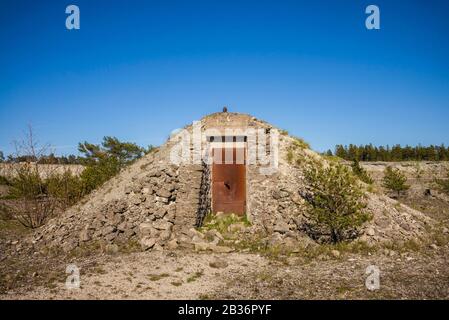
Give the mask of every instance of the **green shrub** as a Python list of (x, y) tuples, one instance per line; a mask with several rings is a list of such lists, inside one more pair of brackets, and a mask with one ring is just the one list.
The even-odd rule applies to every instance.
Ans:
[(293, 137), (295, 141), (294, 142), (294, 146), (298, 147), (302, 149), (310, 149), (310, 144), (306, 142), (301, 138), (297, 137)]
[(233, 214), (226, 214), (219, 217), (212, 213), (208, 213), (205, 218), (200, 229), (201, 230), (211, 230), (213, 229), (218, 231), (222, 234), (224, 234), (228, 231), (228, 227), (233, 224), (237, 223), (241, 223), (246, 226), (250, 226), (251, 225), (246, 216), (247, 215), (240, 216)]
[(83, 171), (80, 176), (81, 183), (82, 187), (82, 193), (87, 194), (95, 189), (100, 186), (114, 176), (120, 171), (121, 167), (120, 163), (116, 159), (111, 157), (102, 159), (95, 163), (88, 165)]
[(103, 138), (103, 142), (99, 145), (92, 144), (87, 142), (79, 143), (78, 150), (84, 154), (84, 163), (86, 167), (80, 176), (84, 195), (92, 191), (120, 172), (121, 168), (125, 167), (147, 153), (153, 152), (156, 148), (150, 145), (147, 149), (142, 148), (133, 143), (127, 142), (123, 142), (114, 137), (109, 137), (107, 136)]
[(356, 158), (352, 163), (351, 167), (354, 174), (362, 181), (368, 184), (372, 184), (373, 183), (373, 179), (372, 178), (366, 170), (360, 166), (359, 162)]
[(437, 179), (436, 182), (439, 186), (441, 191), (442, 191), (447, 194), (449, 194), (449, 169), (447, 173), (447, 178), (445, 179)]
[(37, 228), (44, 224), (53, 214), (57, 205), (56, 199), (54, 199), (48, 196), (46, 181), (42, 179), (39, 173), (38, 167), (30, 164), (25, 164), (17, 169), (15, 175), (11, 180), (10, 197), (19, 200), (16, 204), (12, 213), (15, 219), (25, 226), (31, 228)]
[(10, 181), (8, 180), (9, 179), (3, 176), (0, 176), (0, 185), (10, 185)]
[(11, 188), (10, 189), (10, 195), (14, 198), (32, 198), (46, 194), (46, 186), (43, 180), (40, 176), (37, 166), (33, 166), (29, 164), (25, 164), (25, 165), (18, 167), (15, 175), (10, 181)]
[(370, 214), (365, 210), (366, 206), (364, 198), (364, 194), (359, 185), (356, 176), (352, 173), (348, 167), (338, 163), (330, 163), (328, 167), (318, 163), (314, 163), (305, 167), (305, 179), (310, 191), (305, 197), (308, 208), (308, 212), (313, 224), (314, 233), (323, 233), (330, 234), (330, 242), (335, 243), (348, 239), (357, 234), (357, 228), (370, 219)]
[(74, 204), (84, 196), (84, 191), (82, 181), (80, 177), (73, 174), (70, 170), (66, 170), (63, 174), (53, 174), (48, 177), (45, 182), (47, 187), (47, 194), (51, 197), (59, 200), (64, 209)]
[(287, 160), (289, 164), (292, 164), (293, 163), (294, 155), (293, 150), (289, 149), (287, 153)]
[(387, 189), (397, 193), (397, 196), (400, 196), (401, 193), (404, 192), (410, 188), (410, 186), (406, 184), (407, 179), (404, 174), (400, 172), (400, 170), (396, 168), (392, 168), (391, 166), (387, 166), (384, 172), (383, 182), (383, 186)]

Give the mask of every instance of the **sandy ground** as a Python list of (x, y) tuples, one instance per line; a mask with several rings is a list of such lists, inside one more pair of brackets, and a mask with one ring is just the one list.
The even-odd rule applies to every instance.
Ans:
[[(400, 253), (392, 255), (380, 253), (370, 254), (344, 254), (338, 258), (325, 255), (309, 261), (301, 257), (291, 257), (279, 259), (269, 259), (258, 254), (242, 253), (216, 254), (201, 254), (189, 251), (163, 252), (148, 252), (102, 257), (95, 263), (96, 267), (84, 273), (82, 266), (84, 262), (80, 260), (80, 289), (67, 289), (64, 281), (60, 281), (51, 286), (25, 287), (0, 295), (0, 299), (433, 299), (449, 299), (449, 287), (448, 248), (444, 247), (437, 251)], [(365, 284), (367, 278), (366, 267), (374, 265), (380, 269), (379, 290), (369, 291)], [(65, 272), (64, 266), (60, 266), (61, 273)]]
[[(60, 282), (53, 288), (39, 286), (31, 291), (27, 289), (10, 292), (6, 295), (0, 296), (3, 299), (196, 299), (204, 297), (214, 292), (219, 287), (225, 285), (227, 279), (246, 272), (249, 267), (254, 268), (265, 267), (267, 260), (257, 255), (243, 254), (236, 253), (223, 255), (209, 254), (184, 253), (179, 252), (160, 252), (136, 253), (128, 255), (106, 257), (92, 270), (86, 275), (80, 266), (80, 289), (67, 289), (64, 282)], [(228, 264), (225, 268), (210, 267), (210, 263), (218, 261)]]

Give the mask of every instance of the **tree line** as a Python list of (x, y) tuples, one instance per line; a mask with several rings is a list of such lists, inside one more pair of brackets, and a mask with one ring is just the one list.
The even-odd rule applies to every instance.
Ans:
[[(39, 164), (51, 164), (66, 165), (70, 164), (87, 165), (91, 162), (93, 153), (98, 155), (101, 148), (97, 145), (86, 142), (83, 142), (78, 144), (78, 150), (82, 155), (61, 155), (59, 156), (52, 153), (38, 155), (30, 154), (21, 154), (15, 155), (11, 154), (5, 157), (3, 152), (0, 149), (0, 163), (22, 163), (24, 162), (29, 163), (31, 162)], [(136, 144), (128, 142), (122, 142), (114, 137), (104, 137), (103, 146), (116, 157), (120, 157), (121, 153), (125, 153), (125, 158), (129, 159), (133, 157), (138, 156), (151, 152), (154, 148), (154, 146), (150, 145), (146, 148), (137, 146)], [(123, 161), (127, 159), (122, 159)]]
[(345, 145), (337, 144), (334, 151), (330, 150), (324, 153), (329, 156), (336, 156), (349, 161), (359, 160), (360, 161), (437, 161), (449, 161), (449, 147), (445, 147), (444, 144), (439, 146), (435, 145), (425, 146), (418, 145), (413, 147), (408, 145), (404, 146), (397, 144), (391, 147), (389, 146), (374, 146), (371, 144), (357, 146), (353, 144)]

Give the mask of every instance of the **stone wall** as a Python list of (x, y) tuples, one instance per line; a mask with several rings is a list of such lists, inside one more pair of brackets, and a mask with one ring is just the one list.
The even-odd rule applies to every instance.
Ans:
[(176, 203), (177, 211), (179, 213), (175, 222), (175, 231), (179, 233), (186, 233), (191, 228), (195, 226), (197, 219), (197, 215), (200, 204), (200, 200), (201, 182), (203, 174), (203, 165), (183, 165), (179, 167), (179, 180), (180, 186), (178, 196)]
[(209, 212), (211, 212), (211, 187), (212, 183), (211, 178), (211, 166), (206, 163), (206, 161), (203, 161), (203, 167), (201, 183), (200, 188), (200, 202), (197, 214), (197, 217), (195, 225), (198, 227), (202, 225), (204, 219)]

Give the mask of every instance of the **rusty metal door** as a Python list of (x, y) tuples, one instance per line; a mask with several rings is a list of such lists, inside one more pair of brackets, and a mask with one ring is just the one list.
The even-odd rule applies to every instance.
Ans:
[(233, 213), (239, 215), (244, 215), (246, 211), (246, 156), (244, 148), (237, 148), (213, 148), (212, 151), (213, 160), (212, 169), (212, 208), (213, 212)]

